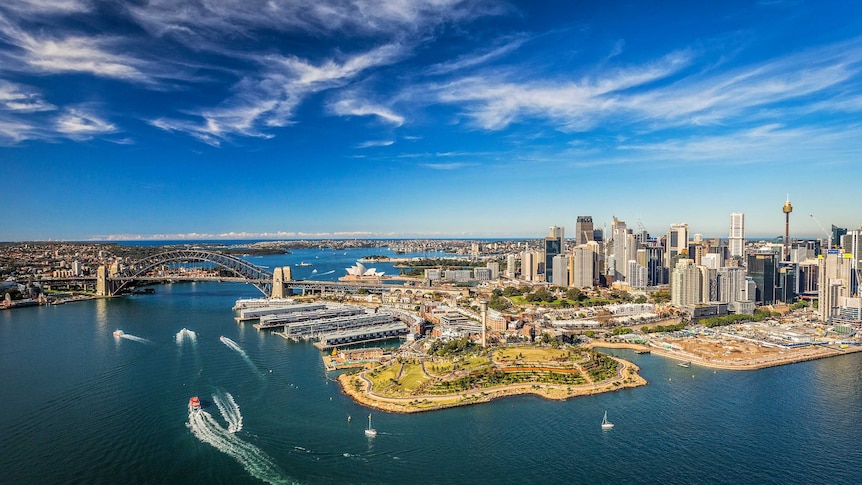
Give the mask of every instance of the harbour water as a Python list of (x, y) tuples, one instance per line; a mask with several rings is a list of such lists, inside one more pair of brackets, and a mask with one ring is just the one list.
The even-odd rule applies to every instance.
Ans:
[[(859, 444), (862, 415), (862, 353), (749, 372), (716, 371), (699, 367), (683, 368), (660, 356), (612, 350), (638, 364), (649, 386), (559, 402), (524, 395), (486, 404), (411, 415), (389, 414), (361, 407), (342, 394), (311, 344), (289, 342), (235, 321), (231, 307), (237, 298), (257, 297), (253, 285), (213, 282), (158, 285), (155, 294), (0, 312), (0, 480), (4, 483), (387, 483), (718, 483), (862, 483), (862, 449)], [(329, 272), (332, 280), (364, 253), (302, 250), (291, 255), (251, 258), (257, 265), (272, 266), (308, 261), (315, 265), (295, 270)], [(363, 432), (370, 411), (379, 434), (370, 440)], [(200, 395), (204, 411), (190, 416), (188, 399)], [(615, 428), (605, 431), (599, 426), (605, 409)], [(116, 328), (127, 334), (115, 338)]]

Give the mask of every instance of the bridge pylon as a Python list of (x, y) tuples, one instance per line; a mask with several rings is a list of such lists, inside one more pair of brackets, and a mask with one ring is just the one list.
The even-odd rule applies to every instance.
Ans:
[(284, 298), (284, 273), (282, 267), (277, 267), (273, 269), (272, 291), (270, 297), (271, 298)]
[(100, 265), (97, 269), (96, 292), (97, 296), (110, 296), (110, 291), (107, 278), (107, 269), (105, 265)]
[(273, 270), (272, 290), (270, 298), (284, 298), (285, 290), (285, 282), (292, 280), (292, 269), (289, 265), (284, 267), (278, 267)]

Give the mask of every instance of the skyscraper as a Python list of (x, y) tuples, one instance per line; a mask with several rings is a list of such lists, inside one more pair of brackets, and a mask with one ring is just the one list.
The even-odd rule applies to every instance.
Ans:
[(744, 213), (730, 213), (730, 220), (729, 249), (731, 259), (732, 258), (737, 257), (743, 257), (744, 253), (744, 239), (745, 235), (744, 228)]
[(593, 238), (594, 230), (593, 221), (591, 216), (578, 216), (576, 222), (576, 244), (586, 244), (586, 242), (594, 240)]
[(628, 260), (626, 251), (627, 233), (626, 223), (613, 216), (612, 221), (611, 235), (613, 247), (612, 256), (609, 260), (608, 269), (608, 274), (612, 276), (614, 281), (625, 281), (625, 277), (626, 265)]
[(747, 264), (747, 268), (748, 276), (755, 282), (756, 288), (756, 295), (754, 300), (759, 304), (768, 305), (775, 303), (775, 291), (778, 273), (778, 256), (775, 252), (769, 251), (757, 251), (748, 255)]
[(553, 275), (554, 271), (553, 258), (557, 255), (563, 253), (564, 249), (563, 243), (564, 239), (564, 229), (561, 227), (551, 226), (549, 232), (549, 236), (545, 238), (544, 243), (545, 258), (544, 256), (545, 280), (547, 282), (553, 282)]
[(666, 256), (666, 264), (668, 268), (674, 268), (676, 261), (688, 254), (688, 223), (677, 223), (671, 225), (666, 240), (667, 247)]

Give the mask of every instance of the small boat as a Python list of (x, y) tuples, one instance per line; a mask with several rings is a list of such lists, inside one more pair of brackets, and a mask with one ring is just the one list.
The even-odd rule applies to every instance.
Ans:
[(366, 436), (371, 437), (375, 437), (377, 434), (377, 430), (372, 427), (371, 420), (371, 414), (369, 414), (369, 417), (368, 428), (364, 431)]
[(652, 352), (648, 349), (638, 349), (640, 350), (635, 350), (635, 353), (638, 354), (649, 354)]
[(189, 407), (190, 411), (199, 411), (201, 408), (201, 404), (199, 398), (196, 396), (189, 398)]
[(303, 261), (298, 264), (300, 266), (313, 266), (311, 265), (313, 264), (309, 263)]
[(122, 330), (118, 329), (113, 332), (113, 336), (117, 337), (121, 337), (125, 334), (124, 333)]
[(610, 429), (614, 427), (614, 424), (608, 421), (607, 415), (607, 411), (605, 411), (601, 426), (602, 429)]
[(690, 360), (685, 362), (678, 362), (677, 365), (684, 368), (689, 368), (691, 364)]

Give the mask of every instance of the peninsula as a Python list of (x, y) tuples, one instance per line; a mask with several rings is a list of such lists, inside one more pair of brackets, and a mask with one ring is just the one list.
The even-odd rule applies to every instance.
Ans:
[(401, 356), (359, 372), (342, 374), (338, 378), (345, 393), (361, 404), (390, 412), (413, 413), (486, 402), (503, 397), (524, 394), (535, 394), (548, 399), (563, 399), (641, 386), (647, 383), (638, 373), (638, 367), (627, 361), (584, 347), (572, 345), (551, 346), (523, 345), (482, 349), (465, 341), (453, 341), (440, 346), (431, 348), (427, 354), (410, 357)]

